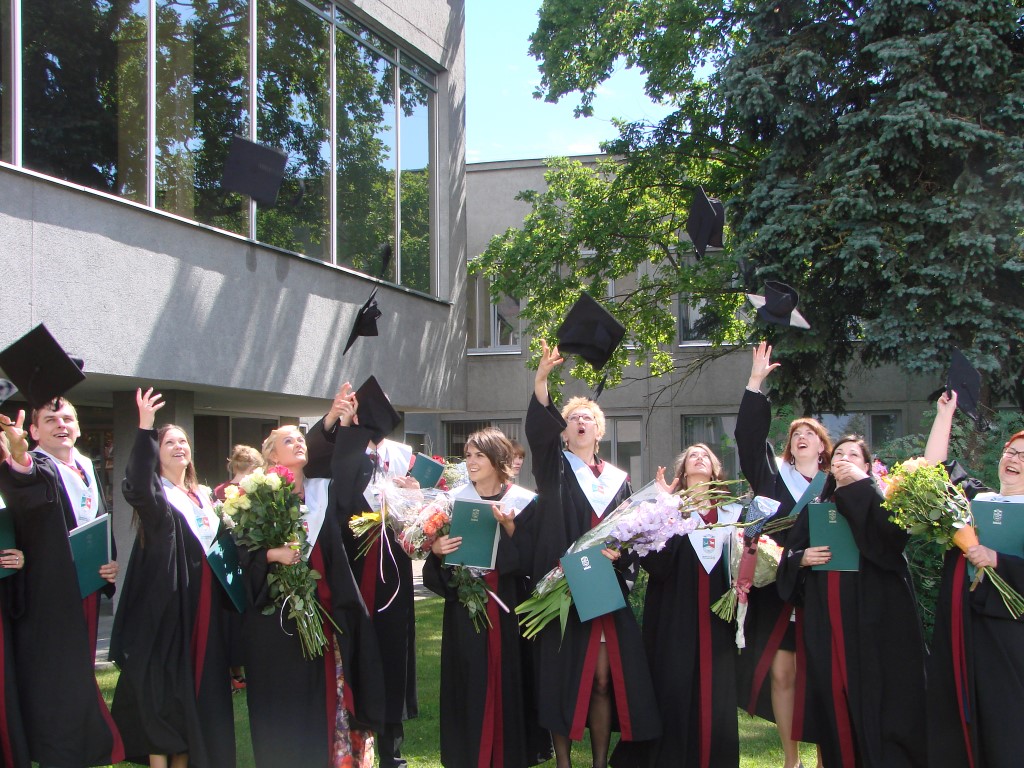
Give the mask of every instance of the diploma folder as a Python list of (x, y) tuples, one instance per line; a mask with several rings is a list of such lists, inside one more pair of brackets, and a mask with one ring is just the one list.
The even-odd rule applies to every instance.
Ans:
[(444, 465), (431, 457), (421, 453), (417, 453), (413, 464), (408, 473), (409, 475), (417, 480), (421, 488), (434, 488), (438, 483), (444, 471)]
[(488, 569), (494, 569), (499, 537), (498, 523), (493, 514), (491, 501), (455, 499), (453, 505), (449, 537), (462, 537), (462, 543), (456, 551), (445, 556), (445, 565), (460, 565)]
[(209, 566), (229, 597), (236, 610), (240, 613), (244, 613), (247, 605), (247, 597), (235, 541), (226, 531), (222, 530), (213, 543), (206, 555)]
[[(11, 512), (7, 511), (0, 511), (0, 550), (12, 549), (17, 548)], [(0, 579), (10, 576), (18, 572), (18, 569), (0, 568)], [(0, 510), (6, 510), (5, 502), (0, 497)]]
[[(980, 544), (996, 551), (1024, 559), (1024, 504), (1012, 502), (972, 500), (970, 506)], [(972, 581), (977, 569), (968, 562), (968, 574)]]
[(603, 546), (599, 545), (579, 552), (567, 554), (560, 560), (580, 621), (584, 622), (622, 608), (626, 605), (612, 561), (602, 554)]
[(810, 539), (810, 546), (829, 546), (831, 554), (831, 560), (825, 564), (811, 566), (814, 571), (858, 571), (860, 554), (848, 522), (838, 511), (834, 503), (813, 503), (807, 505)]
[(78, 577), (81, 597), (86, 597), (109, 583), (99, 575), (99, 567), (111, 562), (110, 537), (110, 516), (106, 513), (89, 522), (74, 528), (69, 534), (69, 542)]

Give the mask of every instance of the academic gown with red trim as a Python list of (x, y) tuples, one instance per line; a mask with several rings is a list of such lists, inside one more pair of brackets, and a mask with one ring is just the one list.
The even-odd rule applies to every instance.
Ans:
[(115, 689), (112, 712), (122, 733), (128, 758), (146, 764), (149, 754), (189, 753), (189, 765), (198, 768), (230, 768), (235, 765), (235, 745), (225, 616), (234, 607), (208, 564), (202, 546), (179, 511), (167, 501), (159, 474), (157, 431), (139, 429), (129, 458), (122, 487), (125, 499), (137, 513), (138, 529), (113, 626), (110, 657), (122, 670)]
[(251, 601), (243, 620), (242, 640), (247, 682), (247, 699), (255, 762), (258, 768), (326, 768), (331, 765), (338, 707), (336, 662), (332, 642), (338, 640), (346, 691), (342, 704), (348, 713), (349, 727), (379, 728), (383, 717), (382, 669), (373, 632), (354, 582), (335, 519), (328, 513), (310, 554), (309, 565), (324, 576), (317, 584), (317, 596), (342, 631), (339, 636), (327, 620), (322, 625), (329, 644), (323, 656), (312, 659), (304, 658), (294, 621), (286, 616), (283, 621), (278, 610), (267, 616), (262, 611), (270, 602), (266, 578), (269, 571), (265, 550), (250, 551), (238, 549)]
[[(520, 548), (519, 544), (529, 536), (528, 529), (536, 511), (536, 503), (531, 503), (516, 518), (516, 533), (510, 537), (501, 530), (495, 570), (482, 577), (510, 611), (503, 611), (493, 599), (488, 598), (487, 609), (492, 628), (477, 632), (451, 581), (452, 569), (443, 566), (436, 554), (429, 555), (423, 567), (423, 584), (445, 599), (441, 653), (440, 733), (441, 764), (449, 768), (524, 768), (542, 763), (551, 758), (550, 737), (531, 719), (532, 703), (524, 701), (524, 674), (520, 654), (521, 643), (517, 617), (514, 611), (520, 591), (519, 584), (529, 571), (529, 547)], [(536, 747), (546, 743), (546, 750)]]
[(859, 572), (816, 571), (798, 564), (810, 543), (807, 510), (802, 511), (790, 532), (777, 575), (777, 586), (784, 600), (803, 605), (801, 626), (808, 663), (808, 678), (819, 713), (818, 734), (825, 765), (840, 768), (925, 768), (925, 649), (910, 573), (902, 552), (909, 536), (889, 521), (874, 479), (868, 478), (837, 489), (834, 498), (839, 513), (846, 517), (861, 554)]
[[(15, 578), (21, 581), (13, 606), (12, 637), (19, 701), (31, 757), (38, 763), (61, 766), (104, 765), (124, 759), (120, 734), (99, 691), (94, 671), (100, 592), (82, 598), (67, 535), (78, 524), (58, 470), (49, 457), (33, 452), (33, 468), (28, 475), (11, 471), (6, 464), (0, 465), (0, 489), (14, 516), (16, 544), (25, 554), (25, 566)], [(100, 591), (113, 595), (113, 584)]]
[[(966, 559), (955, 546), (946, 554), (933, 632), (928, 670), (928, 768), (1016, 768), (1022, 764), (1021, 736), (1024, 727), (1024, 620), (1012, 620), (996, 588), (985, 578), (971, 593)], [(1024, 559), (999, 552), (996, 571), (1017, 593), (1024, 594)], [(980, 482), (967, 480), (963, 485), (969, 497), (984, 489)], [(962, 470), (954, 464), (950, 474), (955, 483), (966, 479)]]
[(321, 420), (306, 432), (309, 461), (305, 473), (307, 477), (333, 477), (329, 507), (336, 517), (354, 577), (370, 614), (384, 667), (385, 723), (396, 724), (418, 715), (416, 673), (415, 618), (412, 563), (387, 526), (365, 557), (359, 555), (362, 541), (353, 534), (348, 525), (350, 519), (371, 509), (362, 494), (373, 476), (373, 464), (365, 451), (373, 433), (369, 428), (336, 426), (332, 432), (324, 433)]
[[(712, 612), (710, 607), (730, 588), (727, 546), (709, 574), (695, 553), (689, 536), (672, 537), (661, 552), (651, 553), (639, 561), (649, 575), (644, 606), (642, 635), (664, 727), (660, 738), (642, 745), (620, 743), (612, 757), (614, 768), (676, 768), (681, 765), (696, 768), (736, 768), (739, 762), (739, 744), (735, 671), (736, 652), (735, 629)], [(727, 536), (730, 529), (711, 531), (712, 535)]]
[[(0, 676), (0, 760), (0, 765), (9, 768), (30, 768), (28, 745), (18, 697), (16, 665), (13, 647), (12, 626), (12, 608), (24, 596), (19, 594), (24, 586), (17, 573), (0, 580)], [(11, 510), (0, 510), (0, 515), (11, 515)]]
[[(561, 637), (559, 621), (553, 621), (536, 637), (534, 659), (538, 716), (541, 727), (578, 741), (585, 729), (594, 669), (603, 629), (610, 665), (614, 713), (613, 726), (625, 741), (641, 741), (655, 738), (661, 733), (661, 723), (640, 631), (629, 606), (582, 624), (575, 610), (570, 610), (565, 635)], [(534, 583), (555, 566), (568, 547), (598, 521), (562, 450), (561, 434), (567, 425), (553, 405), (545, 408), (532, 396), (524, 427), (530, 447), (539, 506), (534, 537)], [(630, 496), (631, 490), (626, 480), (607, 507), (610, 511)], [(625, 596), (627, 589), (622, 571), (625, 557), (616, 563), (620, 586)]]
[[(815, 706), (807, 698), (806, 664), (802, 654), (789, 643), (796, 630), (796, 622), (792, 622), (794, 606), (782, 600), (773, 584), (750, 589), (745, 624), (746, 648), (741, 652), (737, 661), (738, 704), (752, 715), (774, 722), (774, 715), (771, 701), (771, 665), (776, 652), (781, 649), (797, 652), (797, 674), (795, 712), (798, 716), (793, 723), (793, 738), (806, 742), (816, 740)], [(773, 449), (768, 440), (771, 421), (770, 403), (765, 395), (744, 389), (734, 434), (742, 473), (753, 493), (781, 502), (775, 517), (785, 517), (796, 506), (796, 501), (779, 473)], [(783, 530), (772, 534), (772, 539), (781, 546), (786, 546), (789, 530)]]

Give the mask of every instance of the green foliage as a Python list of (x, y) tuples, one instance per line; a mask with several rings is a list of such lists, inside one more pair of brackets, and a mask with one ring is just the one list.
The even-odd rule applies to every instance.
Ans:
[[(650, 360), (654, 376), (669, 370), (675, 292), (706, 303), (707, 337), (715, 346), (744, 337), (748, 330), (735, 317), (743, 289), (757, 289), (767, 277), (782, 280), (800, 290), (802, 309), (814, 328), (806, 333), (762, 327), (752, 332), (778, 343), (775, 357), (784, 364), (772, 381), (777, 401), (799, 401), (804, 412), (842, 411), (844, 380), (849, 364), (895, 362), (910, 372), (935, 373), (947, 363), (935, 350), (957, 344), (988, 377), (985, 397), (1024, 399), (1024, 300), (1019, 288), (1024, 271), (1024, 41), (1019, 0), (951, 0), (941, 3), (907, 0), (724, 3), (719, 0), (545, 0), (529, 50), (542, 62), (539, 94), (550, 101), (578, 92), (581, 114), (588, 113), (598, 87), (619, 64), (642, 69), (648, 94), (678, 108), (658, 125), (622, 124), (619, 138), (605, 147), (619, 162), (592, 173), (555, 160), (548, 177), (550, 191), (523, 193), (534, 209), (521, 231), (511, 230), (494, 241), (476, 268), (491, 279), (494, 296), (505, 293), (531, 301), (524, 319), (534, 335), (549, 336), (552, 322), (583, 287), (601, 296), (609, 281), (637, 271), (654, 284), (613, 298), (614, 309), (627, 327), (638, 365)], [(728, 250), (691, 264), (678, 233), (698, 184), (727, 200)], [(614, 383), (628, 361), (622, 350), (607, 369)]]
[(638, 623), (642, 628), (644, 603), (648, 582), (648, 572), (642, 568), (640, 568), (635, 583), (630, 591), (627, 599), (630, 607)]

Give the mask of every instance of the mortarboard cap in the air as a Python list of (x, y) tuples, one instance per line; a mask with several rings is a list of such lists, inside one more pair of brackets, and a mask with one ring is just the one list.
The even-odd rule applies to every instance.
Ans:
[(597, 370), (604, 367), (625, 335), (625, 327), (600, 304), (584, 291), (571, 308), (557, 331), (559, 351), (564, 354), (577, 354)]
[(724, 211), (724, 205), (716, 198), (709, 198), (703, 189), (698, 189), (688, 215), (686, 226), (686, 230), (698, 257), (703, 257), (709, 247), (723, 248), (723, 239), (725, 218)]
[(233, 137), (222, 175), (222, 185), (226, 189), (248, 195), (261, 205), (273, 206), (276, 202), (289, 156), (282, 150), (253, 142), (237, 135)]
[(356, 391), (358, 425), (370, 429), (374, 432), (374, 442), (378, 442), (392, 432), (401, 421), (401, 417), (391, 404), (389, 399), (380, 386), (375, 377), (371, 375)]
[(797, 291), (788, 285), (778, 281), (766, 280), (764, 287), (764, 295), (752, 294), (746, 294), (747, 298), (757, 309), (757, 316), (765, 322), (778, 325), (810, 329), (810, 325), (797, 309), (799, 298)]
[(348, 351), (360, 336), (378, 336), (377, 321), (382, 315), (375, 298), (378, 289), (376, 285), (367, 300), (358, 311), (346, 343), (343, 355)]
[(957, 393), (957, 407), (978, 423), (980, 414), (979, 408), (981, 389), (981, 373), (975, 369), (960, 350), (954, 347), (952, 350), (949, 370), (946, 383), (947, 391), (952, 390)]
[(84, 363), (80, 359), (70, 357), (41, 323), (0, 353), (0, 366), (11, 383), (18, 389), (33, 408), (39, 408), (63, 394), (86, 378), (82, 370)]

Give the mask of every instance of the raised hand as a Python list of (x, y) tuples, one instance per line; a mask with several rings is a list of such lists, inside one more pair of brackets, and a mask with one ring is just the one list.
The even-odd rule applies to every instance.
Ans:
[(346, 427), (353, 424), (358, 404), (352, 387), (349, 382), (344, 382), (335, 395), (330, 408), (324, 419), (324, 429), (330, 431), (337, 422)]
[(747, 388), (753, 391), (759, 391), (763, 380), (773, 371), (781, 365), (780, 363), (772, 363), (770, 357), (771, 357), (772, 347), (765, 342), (762, 342), (753, 349), (751, 371), (748, 381)]
[(655, 481), (658, 487), (662, 492), (670, 494), (676, 491), (680, 482), (680, 478), (676, 477), (670, 485), (665, 482), (665, 474), (666, 468), (662, 466), (658, 466), (656, 474)]
[(29, 449), (27, 433), (23, 428), (25, 416), (25, 410), (19, 410), (15, 421), (13, 423), (6, 415), (0, 414), (0, 425), (7, 440), (8, 448), (12, 461), (24, 467), (27, 463), (25, 457)]
[(535, 377), (535, 395), (539, 403), (547, 408), (549, 401), (547, 379), (553, 369), (564, 362), (564, 358), (560, 355), (557, 345), (549, 349), (546, 340), (540, 339), (542, 352)]
[(136, 397), (139, 414), (139, 428), (145, 430), (149, 430), (153, 429), (155, 422), (155, 413), (166, 404), (162, 399), (162, 394), (153, 392), (153, 388), (148, 388), (144, 394), (139, 387)]

